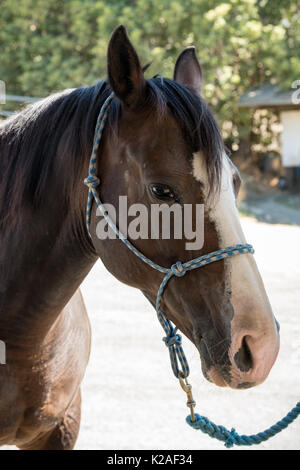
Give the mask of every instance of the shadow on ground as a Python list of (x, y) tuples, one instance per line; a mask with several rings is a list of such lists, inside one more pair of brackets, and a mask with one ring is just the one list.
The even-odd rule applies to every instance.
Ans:
[(258, 181), (254, 177), (243, 174), (243, 185), (238, 205), (241, 213), (255, 218), (260, 221), (272, 224), (300, 225), (300, 194), (299, 190), (294, 192), (285, 191), (281, 191), (276, 188), (272, 188)]

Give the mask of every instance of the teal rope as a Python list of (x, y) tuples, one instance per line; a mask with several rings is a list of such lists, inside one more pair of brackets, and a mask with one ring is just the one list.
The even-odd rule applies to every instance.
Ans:
[(289, 426), (300, 414), (300, 402), (298, 402), (296, 406), (282, 419), (272, 426), (264, 431), (253, 435), (241, 435), (236, 432), (234, 428), (230, 431), (226, 428), (220, 425), (215, 424), (207, 418), (198, 414), (195, 414), (195, 421), (191, 422), (191, 415), (187, 416), (186, 420), (189, 425), (195, 429), (207, 434), (211, 437), (219, 440), (225, 442), (225, 447), (230, 448), (235, 445), (240, 446), (246, 446), (257, 445), (267, 440), (276, 435)]

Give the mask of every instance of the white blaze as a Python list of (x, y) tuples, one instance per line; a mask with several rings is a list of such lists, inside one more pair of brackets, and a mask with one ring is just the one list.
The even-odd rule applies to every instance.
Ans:
[[(229, 353), (231, 361), (241, 344), (241, 339), (245, 336), (255, 338), (257, 342), (263, 342), (263, 338), (275, 337), (271, 340), (275, 349), (277, 345), (277, 338), (274, 334), (274, 319), (267, 295), (253, 255), (249, 254), (243, 254), (226, 259), (226, 284), (231, 291), (231, 303), (234, 310), (234, 315), (231, 325), (231, 337), (232, 343)], [(232, 168), (225, 153), (223, 156), (220, 191), (206, 209), (210, 219), (215, 225), (220, 244), (219, 249), (241, 243), (247, 243), (242, 229), (236, 204), (232, 175)], [(200, 152), (194, 154), (193, 163), (193, 175), (195, 179), (203, 184), (205, 197), (209, 192), (207, 173), (203, 156)], [(254, 366), (260, 367), (262, 377), (267, 366), (264, 356), (265, 351), (264, 347), (260, 347), (258, 356), (254, 358)], [(270, 348), (269, 340), (266, 347)], [(238, 375), (235, 380), (239, 381)]]

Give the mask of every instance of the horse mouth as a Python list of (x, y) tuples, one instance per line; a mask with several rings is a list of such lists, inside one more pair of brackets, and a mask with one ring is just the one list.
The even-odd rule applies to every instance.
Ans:
[(248, 381), (242, 380), (242, 377), (236, 377), (232, 368), (232, 364), (229, 359), (228, 354), (225, 354), (226, 350), (222, 351), (223, 360), (222, 364), (217, 358), (213, 358), (209, 352), (209, 349), (206, 344), (203, 338), (200, 338), (195, 341), (198, 350), (200, 354), (201, 364), (203, 376), (211, 383), (219, 387), (228, 387), (236, 389), (243, 389), (253, 387), (257, 383)]
[(258, 365), (246, 371), (241, 370), (233, 361), (230, 361), (229, 355), (224, 355), (224, 362), (221, 363), (219, 360), (214, 360), (209, 353), (209, 351), (205, 344), (201, 341), (200, 346), (197, 347), (200, 353), (201, 365), (203, 376), (211, 383), (219, 387), (229, 387), (236, 390), (242, 390), (254, 387), (262, 383), (267, 377), (273, 363), (267, 367), (263, 365)]
[(238, 382), (234, 386), (232, 382), (228, 383), (224, 378), (220, 372), (218, 371), (216, 366), (212, 366), (204, 375), (208, 381), (214, 384), (219, 387), (228, 387), (239, 390), (248, 389), (253, 387), (257, 385), (256, 382), (247, 381), (243, 382)]
[(228, 385), (224, 379), (215, 366), (212, 366), (209, 370), (204, 373), (204, 375), (208, 381), (220, 387), (227, 387)]
[(202, 372), (205, 379), (214, 384), (220, 387), (229, 387), (232, 379), (230, 372), (231, 366), (230, 361), (225, 359), (226, 355), (227, 354), (223, 354), (224, 359), (224, 363), (220, 364), (219, 361), (215, 361), (210, 352), (210, 350), (205, 341), (204, 338), (196, 334), (194, 337), (194, 343), (197, 348), (199, 352), (201, 363)]
[(202, 373), (205, 378), (210, 382), (220, 387), (229, 387), (233, 389), (240, 390), (251, 388), (260, 384), (265, 381), (277, 357), (279, 349), (279, 342), (278, 325), (276, 322), (276, 335), (272, 336), (267, 344), (263, 334), (257, 333), (257, 336), (251, 331), (252, 336), (244, 330), (232, 340), (229, 337), (217, 342), (213, 336), (207, 333), (204, 338), (199, 335), (199, 331), (195, 331), (193, 337), (194, 343), (200, 353)]

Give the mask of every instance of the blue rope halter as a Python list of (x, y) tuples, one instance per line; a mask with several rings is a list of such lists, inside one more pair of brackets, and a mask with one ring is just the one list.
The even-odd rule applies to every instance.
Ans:
[(263, 432), (252, 436), (239, 435), (234, 429), (230, 431), (222, 426), (216, 425), (207, 418), (194, 413), (195, 404), (191, 391), (191, 385), (186, 381), (189, 374), (189, 367), (182, 346), (182, 339), (177, 330), (167, 318), (161, 310), (162, 297), (169, 280), (173, 277), (183, 277), (187, 272), (236, 255), (254, 253), (253, 247), (248, 244), (239, 244), (204, 255), (184, 263), (178, 261), (169, 268), (163, 267), (155, 263), (145, 256), (133, 245), (127, 239), (120, 231), (108, 215), (100, 199), (96, 188), (100, 185), (100, 179), (96, 176), (97, 164), (97, 156), (103, 131), (107, 118), (110, 104), (114, 97), (114, 93), (111, 93), (102, 106), (97, 120), (88, 176), (83, 183), (89, 188), (86, 213), (86, 224), (88, 232), (91, 238), (90, 223), (92, 203), (94, 199), (103, 217), (117, 236), (135, 255), (152, 268), (164, 274), (163, 279), (158, 290), (155, 306), (150, 299), (148, 299), (156, 309), (158, 319), (166, 334), (163, 339), (169, 350), (171, 364), (174, 375), (179, 379), (182, 388), (187, 394), (188, 400), (187, 405), (192, 413), (187, 418), (187, 423), (195, 429), (199, 429), (217, 439), (225, 442), (225, 446), (229, 448), (235, 444), (240, 446), (258, 444), (270, 438), (285, 428), (296, 419), (300, 412), (300, 401), (289, 414), (275, 425)]

